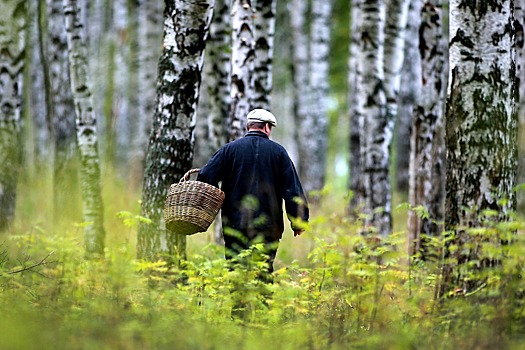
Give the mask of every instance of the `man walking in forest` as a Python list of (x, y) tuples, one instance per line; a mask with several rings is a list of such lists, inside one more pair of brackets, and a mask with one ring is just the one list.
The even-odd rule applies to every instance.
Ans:
[(225, 199), (222, 209), (223, 230), (227, 259), (236, 257), (238, 253), (256, 243), (264, 243), (265, 253), (268, 258), (268, 271), (273, 273), (273, 263), (284, 228), (282, 206), (283, 200), (295, 237), (304, 232), (302, 223), (308, 222), (309, 211), (305, 195), (294, 165), (284, 147), (269, 139), (273, 127), (277, 126), (276, 117), (265, 109), (255, 109), (247, 114), (247, 133), (242, 137), (221, 147), (201, 170), (197, 179), (217, 187), (222, 182), (221, 188), (225, 193)]

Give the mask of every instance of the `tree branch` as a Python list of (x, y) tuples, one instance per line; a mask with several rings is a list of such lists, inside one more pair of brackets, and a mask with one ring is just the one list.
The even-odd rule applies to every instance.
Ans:
[(38, 262), (31, 265), (20, 268), (21, 269), (11, 271), (6, 273), (8, 275), (19, 273), (30, 270), (36, 267), (52, 263), (54, 263), (57, 261), (50, 261), (52, 262), (46, 261), (53, 253), (54, 255), (54, 251), (51, 251), (50, 253), (41, 260)]

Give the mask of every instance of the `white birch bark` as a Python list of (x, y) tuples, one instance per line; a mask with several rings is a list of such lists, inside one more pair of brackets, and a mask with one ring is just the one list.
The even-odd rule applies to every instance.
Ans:
[[(516, 183), (517, 155), (517, 83), (514, 39), (515, 33), (513, 13), (513, 0), (500, 1), (491, 6), (466, 6), (461, 0), (450, 0), (449, 53), (450, 61), (446, 119), (446, 139), (447, 153), (445, 229), (456, 232), (455, 240), (449, 241), (445, 249), (445, 263), (440, 295), (445, 295), (453, 289), (468, 293), (479, 287), (478, 281), (469, 279), (462, 271), (472, 274), (473, 265), (462, 270), (461, 266), (477, 259), (475, 266), (480, 269), (492, 262), (479, 259), (480, 244), (472, 245), (467, 243), (472, 239), (464, 227), (479, 227), (482, 223), (481, 213), (488, 208), (498, 212), (497, 220), (506, 220), (510, 212), (516, 209), (515, 195), (512, 189)], [(454, 265), (448, 261), (457, 261)], [(454, 246), (454, 250), (448, 248)]]
[(131, 40), (129, 25), (128, 0), (113, 0), (112, 4), (113, 8), (113, 18), (112, 41), (114, 52), (113, 61), (114, 59), (114, 87), (112, 105), (112, 115), (115, 122), (115, 141), (116, 147), (115, 152), (117, 168), (126, 169), (128, 164), (130, 144), (132, 139), (132, 127), (130, 113), (135, 112), (129, 109), (129, 99), (130, 93), (129, 89), (132, 74), (129, 60)]
[(231, 1), (227, 0), (216, 0), (213, 20), (210, 26), (210, 33), (207, 46), (207, 53), (206, 72), (209, 102), (208, 125), (208, 137), (210, 150), (215, 151), (228, 141), (229, 129), (228, 123), (231, 105), (230, 86), (231, 71), (230, 67), (231, 61), (230, 48), (232, 36), (230, 27), (231, 21)]
[[(524, 31), (525, 21), (525, 0), (515, 0), (515, 16), (516, 36), (515, 40), (516, 44), (516, 58), (518, 74), (520, 78), (520, 84), (519, 88), (520, 94), (519, 110), (518, 147), (518, 175), (517, 184), (525, 184), (525, 70), (523, 65), (525, 33)], [(519, 212), (525, 212), (525, 190), (517, 191), (517, 206)]]
[(31, 82), (28, 93), (28, 101), (25, 105), (28, 114), (33, 116), (31, 125), (26, 125), (31, 128), (31, 139), (25, 152), (26, 164), (36, 164), (40, 167), (50, 163), (50, 151), (48, 146), (50, 142), (50, 134), (47, 121), (46, 84), (44, 78), (43, 55), (43, 31), (41, 27), (41, 20), (43, 12), (45, 12), (45, 3), (41, 1), (37, 2), (29, 2), (29, 9), (28, 7), (30, 22), (29, 37), (30, 43), (30, 62), (27, 67), (29, 78)]
[(2, 10), (0, 14), (0, 231), (4, 230), (10, 226), (13, 220), (16, 202), (16, 188), (21, 165), (21, 140), (23, 77), (23, 73), (26, 48), (26, 41), (25, 37), (26, 31), (26, 2), (22, 0), (0, 0)]
[(363, 0), (352, 0), (350, 19), (351, 17), (348, 71), (348, 94), (349, 92), (348, 102), (350, 117), (349, 163), (350, 169), (350, 176), (349, 187), (353, 194), (350, 204), (350, 208), (353, 213), (358, 213), (361, 209), (364, 189), (363, 189), (361, 180), (362, 176), (362, 169), (360, 155), (360, 135), (359, 122), (361, 110), (358, 107), (358, 91), (361, 72), (358, 69), (358, 65), (360, 45), (359, 43), (360, 39), (359, 31), (361, 18), (361, 9), (363, 5)]
[(139, 91), (138, 96), (138, 118), (136, 128), (137, 130), (132, 142), (133, 153), (131, 161), (131, 167), (133, 175), (132, 183), (142, 183), (146, 153), (149, 136), (151, 131), (152, 119), (155, 109), (156, 83), (158, 63), (161, 51), (162, 40), (163, 4), (163, 0), (141, 0), (138, 6), (138, 75), (139, 83), (138, 87)]
[(48, 109), (51, 133), (53, 140), (53, 205), (54, 221), (58, 222), (64, 208), (71, 208), (75, 192), (72, 163), (76, 154), (75, 133), (75, 111), (71, 89), (68, 65), (68, 49), (62, 0), (47, 0), (47, 18), (48, 28), (45, 61), (47, 66), (45, 70), (48, 74), (49, 84), (49, 102)]
[(80, 21), (80, 14), (77, 0), (63, 0), (65, 23), (69, 56), (69, 67), (71, 87), (75, 103), (76, 115), (76, 132), (81, 164), (80, 169), (80, 175), (84, 220), (85, 224), (84, 231), (84, 242), (87, 257), (104, 256), (104, 246), (105, 232), (103, 224), (103, 206), (101, 192), (101, 184), (96, 123), (97, 119), (93, 109), (93, 101), (89, 84), (87, 54), (82, 23)]
[(410, 3), (406, 28), (405, 39), (405, 46), (398, 100), (398, 111), (395, 123), (396, 153), (396, 167), (395, 178), (397, 191), (408, 195), (409, 187), (410, 142), (411, 127), (414, 112), (414, 108), (419, 102), (419, 96), (421, 92), (421, 59), (419, 51), (419, 31), (421, 20), (421, 12), (422, 0), (412, 0)]
[(442, 124), (444, 111), (443, 107), (445, 84), (443, 80), (444, 60), (444, 45), (442, 35), (443, 30), (441, 8), (441, 0), (423, 1), (421, 12), (421, 26), (419, 30), (419, 45), (421, 60), (422, 87), (420, 102), (414, 110), (411, 139), (409, 202), (412, 207), (422, 206), (427, 209), (430, 218), (419, 217), (414, 211), (410, 211), (408, 216), (409, 254), (421, 253), (423, 258), (427, 258), (428, 251), (425, 240), (421, 239), (421, 234), (436, 236), (440, 233), (439, 226), (434, 222), (441, 222), (443, 213), (442, 207), (444, 198), (444, 162)]
[[(232, 35), (231, 26), (231, 0), (216, 0), (213, 19), (210, 28), (210, 33), (207, 46), (207, 56), (205, 65), (206, 73), (206, 81), (208, 96), (208, 104), (209, 108), (207, 120), (207, 139), (208, 153), (210, 156), (223, 145), (228, 142), (229, 134), (229, 127), (228, 123), (229, 119), (231, 104), (230, 88), (231, 70), (231, 56), (230, 51)], [(221, 214), (220, 212), (215, 219), (214, 232), (215, 243), (224, 244), (222, 232)]]
[(405, 33), (407, 21), (408, 9), (410, 0), (387, 0), (386, 11), (385, 36), (384, 43), (384, 81), (387, 104), (386, 108), (388, 127), (393, 131), (394, 121), (397, 116), (398, 106), (397, 106), (404, 52), (405, 38)]
[(310, 62), (309, 79), (310, 93), (308, 97), (309, 110), (305, 122), (301, 127), (303, 144), (299, 147), (306, 148), (302, 151), (301, 162), (302, 181), (306, 192), (317, 191), (323, 189), (325, 176), (328, 129), (328, 109), (327, 104), (329, 89), (328, 83), (329, 79), (329, 61), (331, 24), (332, 0), (313, 1), (311, 11), (310, 36), (309, 58)]
[(304, 179), (302, 169), (307, 166), (304, 160), (308, 151), (303, 142), (304, 135), (303, 134), (309, 111), (309, 102), (308, 98), (310, 93), (309, 73), (310, 69), (309, 62), (309, 41), (306, 26), (306, 22), (308, 11), (307, 0), (292, 0), (289, 6), (288, 6), (292, 38), (291, 43), (292, 58), (293, 104), (293, 108), (295, 124), (295, 138), (297, 142), (297, 149), (298, 157), (296, 164), (301, 178)]
[(194, 131), (205, 46), (213, 10), (213, 0), (167, 0), (164, 15), (163, 51), (159, 62), (156, 105), (146, 162), (141, 215), (152, 219), (152, 224), (141, 224), (138, 231), (137, 252), (139, 258), (150, 260), (165, 258), (169, 261), (185, 254), (185, 237), (165, 230), (163, 222), (163, 208), (169, 186), (177, 181), (191, 168), (193, 159)]
[(358, 109), (360, 134), (360, 157), (362, 168), (363, 202), (363, 210), (366, 217), (364, 223), (366, 232), (375, 232), (382, 235), (387, 235), (391, 229), (391, 189), (389, 179), (389, 151), (392, 131), (386, 115), (386, 99), (383, 82), (384, 82), (383, 51), (385, 15), (385, 2), (381, 0), (363, 2), (361, 25), (359, 29), (360, 45), (360, 52), (357, 64), (361, 74), (358, 84)]
[(255, 0), (255, 17), (254, 21), (255, 31), (255, 49), (254, 72), (254, 91), (253, 108), (261, 108), (269, 110), (271, 102), (271, 94), (273, 82), (273, 58), (274, 42), (275, 26), (276, 0)]
[(244, 135), (246, 126), (246, 116), (252, 108), (254, 93), (253, 79), (255, 52), (255, 34), (253, 16), (254, 11), (250, 0), (232, 0), (232, 24), (231, 89), (230, 133), (229, 140), (234, 140)]

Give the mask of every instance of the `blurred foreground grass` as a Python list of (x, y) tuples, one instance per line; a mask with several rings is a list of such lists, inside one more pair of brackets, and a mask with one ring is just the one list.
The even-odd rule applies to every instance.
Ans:
[[(62, 214), (63, 220), (54, 226), (50, 221), (49, 182), (45, 176), (37, 189), (28, 182), (21, 186), (15, 227), (0, 238), (0, 320), (0, 349), (266, 349), (346, 349), (350, 348), (393, 349), (421, 348), (442, 349), (464, 348), (469, 349), (520, 348), (525, 336), (524, 284), (522, 277), (525, 249), (522, 233), (506, 246), (487, 250), (502, 262), (483, 275), (484, 287), (476, 293), (439, 301), (434, 298), (439, 278), (440, 262), (419, 262), (408, 268), (404, 250), (406, 209), (394, 210), (395, 232), (384, 241), (366, 239), (357, 234), (361, 223), (348, 219), (344, 210), (346, 199), (335, 191), (327, 193), (319, 208), (314, 208), (310, 230), (300, 237), (294, 237), (289, 230), (285, 232), (276, 262), (275, 284), (266, 285), (255, 277), (262, 267), (255, 262), (230, 270), (224, 260), (222, 247), (214, 243), (212, 231), (192, 236), (188, 241), (188, 258), (183, 269), (170, 268), (161, 262), (148, 263), (135, 260), (136, 229), (132, 224), (126, 225), (115, 213), (128, 212), (132, 216), (139, 213), (138, 191), (129, 190), (123, 183), (105, 181), (104, 188), (107, 240), (106, 258), (101, 261), (83, 261), (81, 217), (74, 205)], [(231, 309), (241, 303), (245, 308), (245, 312), (232, 318)], [(11, 273), (42, 261), (46, 257), (45, 263), (23, 272)], [(524, 228), (523, 219), (516, 227)], [(112, 173), (104, 178), (114, 178)]]

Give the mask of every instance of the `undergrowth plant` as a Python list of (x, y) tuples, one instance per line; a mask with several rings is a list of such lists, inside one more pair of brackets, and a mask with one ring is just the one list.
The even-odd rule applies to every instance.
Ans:
[[(308, 249), (303, 260), (279, 261), (271, 284), (263, 277), (268, 267), (259, 259), (264, 253), (261, 245), (255, 245), (234, 259), (225, 260), (223, 247), (204, 240), (176, 267), (163, 261), (149, 262), (136, 260), (133, 239), (137, 223), (145, 219), (126, 210), (116, 214), (117, 223), (108, 230), (114, 237), (108, 245), (104, 260), (84, 260), (81, 234), (76, 226), (56, 233), (35, 225), (24, 232), (13, 232), (0, 247), (0, 317), (1, 349), (45, 347), (75, 349), (158, 349), (252, 349), (272, 347), (281, 349), (416, 348), (517, 348), (523, 338), (525, 318), (523, 273), (525, 254), (522, 235), (524, 223), (520, 217), (501, 223), (489, 219), (494, 213), (487, 212), (483, 227), (468, 230), (481, 254), (479, 260), (457, 267), (462, 274), (479, 281), (479, 290), (467, 294), (457, 289), (438, 298), (444, 246), (453, 233), (447, 232), (432, 241), (435, 259), (423, 260), (406, 254), (405, 231), (395, 232), (388, 237), (362, 236), (362, 223), (342, 214), (315, 212), (302, 240), (308, 240)], [(474, 269), (483, 259), (496, 262), (486, 269)]]

